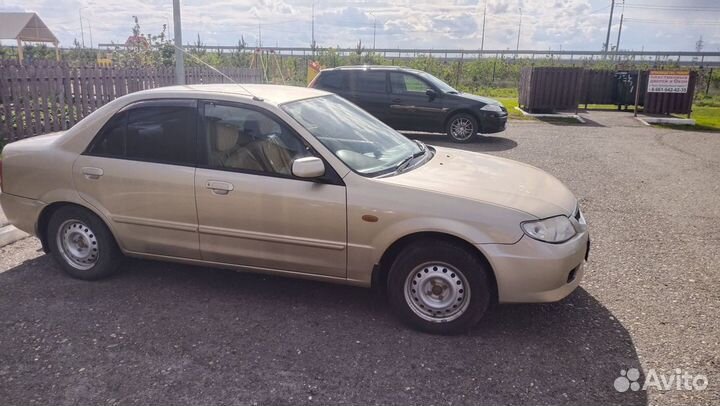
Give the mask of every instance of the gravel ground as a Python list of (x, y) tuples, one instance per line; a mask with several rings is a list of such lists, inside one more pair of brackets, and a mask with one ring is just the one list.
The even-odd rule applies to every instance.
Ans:
[[(73, 280), (62, 273), (31, 238), (0, 249), (0, 402), (6, 404), (380, 404), (450, 405), (455, 404), (720, 404), (719, 366), (720, 266), (720, 139), (718, 134), (667, 130), (641, 126), (626, 115), (597, 112), (586, 125), (563, 125), (530, 121), (516, 122), (499, 137), (487, 137), (464, 148), (516, 159), (543, 168), (565, 182), (580, 198), (594, 241), (583, 286), (562, 302), (552, 304), (500, 306), (468, 334), (451, 338), (427, 335), (404, 328), (389, 313), (385, 301), (372, 290), (129, 259), (120, 275), (94, 283)], [(612, 387), (622, 368), (641, 368), (646, 376), (651, 368), (666, 376), (677, 369), (708, 376), (709, 386), (704, 391), (658, 390), (619, 393)], [(416, 135), (428, 143), (448, 145), (440, 137)]]

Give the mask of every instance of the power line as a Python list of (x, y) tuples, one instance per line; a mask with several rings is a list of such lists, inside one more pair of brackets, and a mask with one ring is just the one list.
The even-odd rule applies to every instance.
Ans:
[(720, 21), (704, 20), (699, 21), (695, 20), (690, 21), (676, 20), (667, 20), (645, 19), (627, 18), (624, 20), (641, 23), (660, 24), (680, 24), (687, 25), (685, 24), (700, 25), (720, 25)]
[(643, 4), (626, 4), (625, 7), (630, 8), (642, 9), (659, 10), (682, 11), (701, 11), (720, 12), (720, 7), (706, 6), (683, 6), (665, 5)]

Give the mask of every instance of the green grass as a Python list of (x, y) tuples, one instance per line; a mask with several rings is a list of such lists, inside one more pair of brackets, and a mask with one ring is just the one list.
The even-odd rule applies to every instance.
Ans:
[(506, 108), (508, 112), (509, 118), (514, 119), (520, 119), (525, 120), (532, 119), (531, 117), (527, 117), (523, 115), (520, 111), (514, 108), (518, 106), (518, 97), (493, 97), (502, 103)]
[[(696, 122), (696, 126), (682, 125), (657, 125), (660, 127), (680, 130), (697, 131), (701, 131), (720, 132), (720, 106), (716, 107), (700, 106), (694, 104), (691, 116)], [(686, 115), (674, 115), (675, 117), (682, 118), (686, 118)]]
[[(696, 96), (691, 117), (696, 120), (696, 126), (664, 126), (664, 127), (688, 130), (715, 131), (720, 131), (720, 95), (715, 95), (707, 96), (700, 94)], [(482, 88), (466, 89), (461, 89), (470, 93), (493, 98), (503, 103), (507, 107), (510, 119), (517, 119), (532, 120), (533, 118), (524, 116), (515, 108), (518, 104), (517, 88)], [(610, 104), (589, 104), (587, 110), (598, 110), (617, 111), (617, 106)], [(631, 112), (634, 110), (634, 106), (630, 105), (627, 111)], [(580, 105), (579, 108), (584, 109), (585, 105)]]
[[(598, 110), (617, 111), (617, 105), (611, 104), (588, 104), (587, 110)], [(634, 105), (629, 105), (627, 111), (631, 112), (634, 111)], [(578, 107), (579, 110), (585, 110), (585, 105), (581, 103)], [(624, 110), (624, 106), (623, 104), (623, 108)]]
[(720, 107), (720, 95), (707, 95), (701, 94), (695, 96), (694, 106), (701, 107)]
[(711, 107), (697, 106), (693, 108), (693, 112), (691, 117), (695, 119), (697, 124), (696, 127), (703, 127), (703, 129), (710, 129), (716, 131), (720, 131), (720, 105), (715, 107)]

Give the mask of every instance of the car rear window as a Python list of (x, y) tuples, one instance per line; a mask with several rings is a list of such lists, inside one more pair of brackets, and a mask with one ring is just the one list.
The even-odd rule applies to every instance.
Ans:
[(88, 150), (89, 154), (110, 157), (172, 164), (191, 165), (195, 163), (195, 150), (197, 126), (197, 112), (196, 108), (183, 103), (175, 105), (152, 105), (142, 106), (118, 113), (105, 125)]

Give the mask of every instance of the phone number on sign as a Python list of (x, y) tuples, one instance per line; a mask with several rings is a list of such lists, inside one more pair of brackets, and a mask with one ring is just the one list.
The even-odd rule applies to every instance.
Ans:
[(648, 88), (648, 92), (665, 93), (686, 93), (687, 91), (687, 86), (683, 87), (661, 86), (651, 86), (649, 87)]

